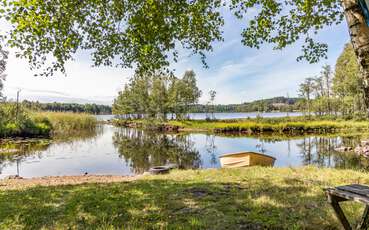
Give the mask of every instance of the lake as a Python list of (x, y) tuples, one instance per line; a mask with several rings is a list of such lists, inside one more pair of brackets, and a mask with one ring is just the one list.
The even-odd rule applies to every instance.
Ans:
[[(288, 113), (284, 112), (272, 112), (262, 113), (254, 112), (250, 112), (248, 113), (214, 113), (214, 118), (217, 119), (232, 119), (251, 118), (255, 118), (259, 116), (262, 117), (266, 118), (277, 117), (296, 116), (300, 116), (304, 115), (300, 112), (292, 112)], [(205, 120), (209, 115), (210, 114), (202, 113), (192, 113), (188, 114), (189, 118), (195, 120)], [(114, 118), (114, 115), (97, 115), (96, 117), (100, 120), (108, 120)], [(170, 114), (167, 115), (168, 119), (172, 118)]]
[(96, 132), (68, 141), (56, 141), (38, 140), (0, 143), (0, 149), (8, 149), (15, 152), (8, 154), (4, 153), (0, 154), (0, 178), (18, 174), (24, 178), (47, 176), (80, 175), (86, 172), (91, 174), (131, 175), (143, 173), (151, 167), (171, 163), (178, 164), (182, 169), (220, 168), (219, 156), (226, 153), (245, 151), (258, 151), (276, 157), (275, 167), (299, 166), (313, 164), (321, 167), (358, 168), (364, 169), (368, 167), (368, 161), (352, 153), (347, 154), (335, 152), (334, 148), (343, 144), (347, 146), (354, 146), (363, 138), (369, 136), (332, 136), (328, 137), (312, 136), (290, 138), (272, 137), (268, 136), (260, 137), (210, 135), (203, 133), (181, 134), (158, 134), (135, 129), (119, 128), (108, 125), (103, 125)]

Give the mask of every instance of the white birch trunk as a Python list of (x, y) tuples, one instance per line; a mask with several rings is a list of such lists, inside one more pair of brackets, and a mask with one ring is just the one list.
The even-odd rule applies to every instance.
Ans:
[(367, 110), (369, 112), (369, 26), (366, 24), (364, 16), (362, 11), (358, 4), (357, 0), (342, 0), (342, 4), (349, 29), (351, 40), (358, 62), (360, 66), (362, 75), (364, 82), (364, 94), (365, 98), (364, 99)]

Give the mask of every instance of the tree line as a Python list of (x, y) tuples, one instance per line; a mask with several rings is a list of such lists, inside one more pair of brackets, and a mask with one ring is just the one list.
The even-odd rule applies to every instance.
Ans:
[(330, 65), (324, 65), (320, 73), (316, 76), (306, 78), (299, 86), (299, 91), (300, 95), (303, 99), (303, 109), (308, 115), (312, 114), (319, 115), (340, 115), (352, 118), (353, 117), (362, 117), (367, 116), (367, 107), (365, 101), (365, 92), (364, 81), (360, 74), (360, 69), (356, 59), (352, 44), (347, 44), (338, 59), (334, 71)]
[(253, 102), (247, 102), (240, 104), (217, 104), (213, 105), (209, 104), (197, 104), (192, 106), (190, 111), (193, 113), (208, 113), (211, 111), (220, 113), (227, 112), (231, 113), (232, 112), (274, 112), (272, 111), (287, 112), (297, 111), (301, 110), (301, 98), (289, 98), (281, 96), (277, 97), (252, 101)]
[(35, 111), (41, 111), (62, 112), (87, 113), (92, 114), (111, 114), (112, 110), (111, 106), (105, 105), (93, 104), (95, 103), (89, 104), (65, 103), (60, 103), (56, 102), (50, 103), (41, 103), (37, 101), (35, 102), (25, 100), (21, 102), (21, 107), (29, 109)]
[(130, 118), (153, 118), (166, 120), (168, 114), (172, 114), (172, 116), (178, 119), (185, 118), (191, 108), (191, 106), (197, 103), (200, 96), (201, 96), (201, 92), (197, 86), (196, 79), (196, 73), (192, 70), (187, 70), (181, 79), (171, 74), (167, 75), (163, 74), (152, 75), (148, 74), (135, 74), (119, 93), (117, 98), (114, 101), (112, 108), (113, 114), (123, 115)]

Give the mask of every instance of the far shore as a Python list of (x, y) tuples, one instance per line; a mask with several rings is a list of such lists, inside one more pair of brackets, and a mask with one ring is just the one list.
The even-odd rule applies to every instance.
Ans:
[(174, 120), (162, 121), (151, 119), (146, 120), (140, 119), (114, 119), (108, 122), (116, 126), (132, 128), (141, 128), (155, 131), (176, 132), (209, 132), (229, 134), (252, 134), (273, 133), (293, 135), (310, 134), (324, 134), (344, 132), (363, 131), (369, 130), (369, 120), (347, 120), (342, 118), (308, 117), (301, 116), (297, 117), (263, 118), (235, 119), (209, 120)]

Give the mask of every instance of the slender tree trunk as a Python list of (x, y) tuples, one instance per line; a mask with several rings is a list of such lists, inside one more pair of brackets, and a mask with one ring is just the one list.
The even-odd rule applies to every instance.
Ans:
[(308, 109), (307, 107), (308, 111), (308, 115), (310, 118), (311, 113), (310, 108), (311, 107), (310, 104), (310, 96), (308, 93), (307, 100), (307, 105)]
[(364, 18), (363, 13), (358, 4), (357, 0), (342, 0), (342, 4), (346, 18), (349, 29), (352, 44), (360, 66), (362, 74), (364, 85), (364, 102), (366, 106), (367, 113), (369, 114), (369, 27), (366, 23)]

